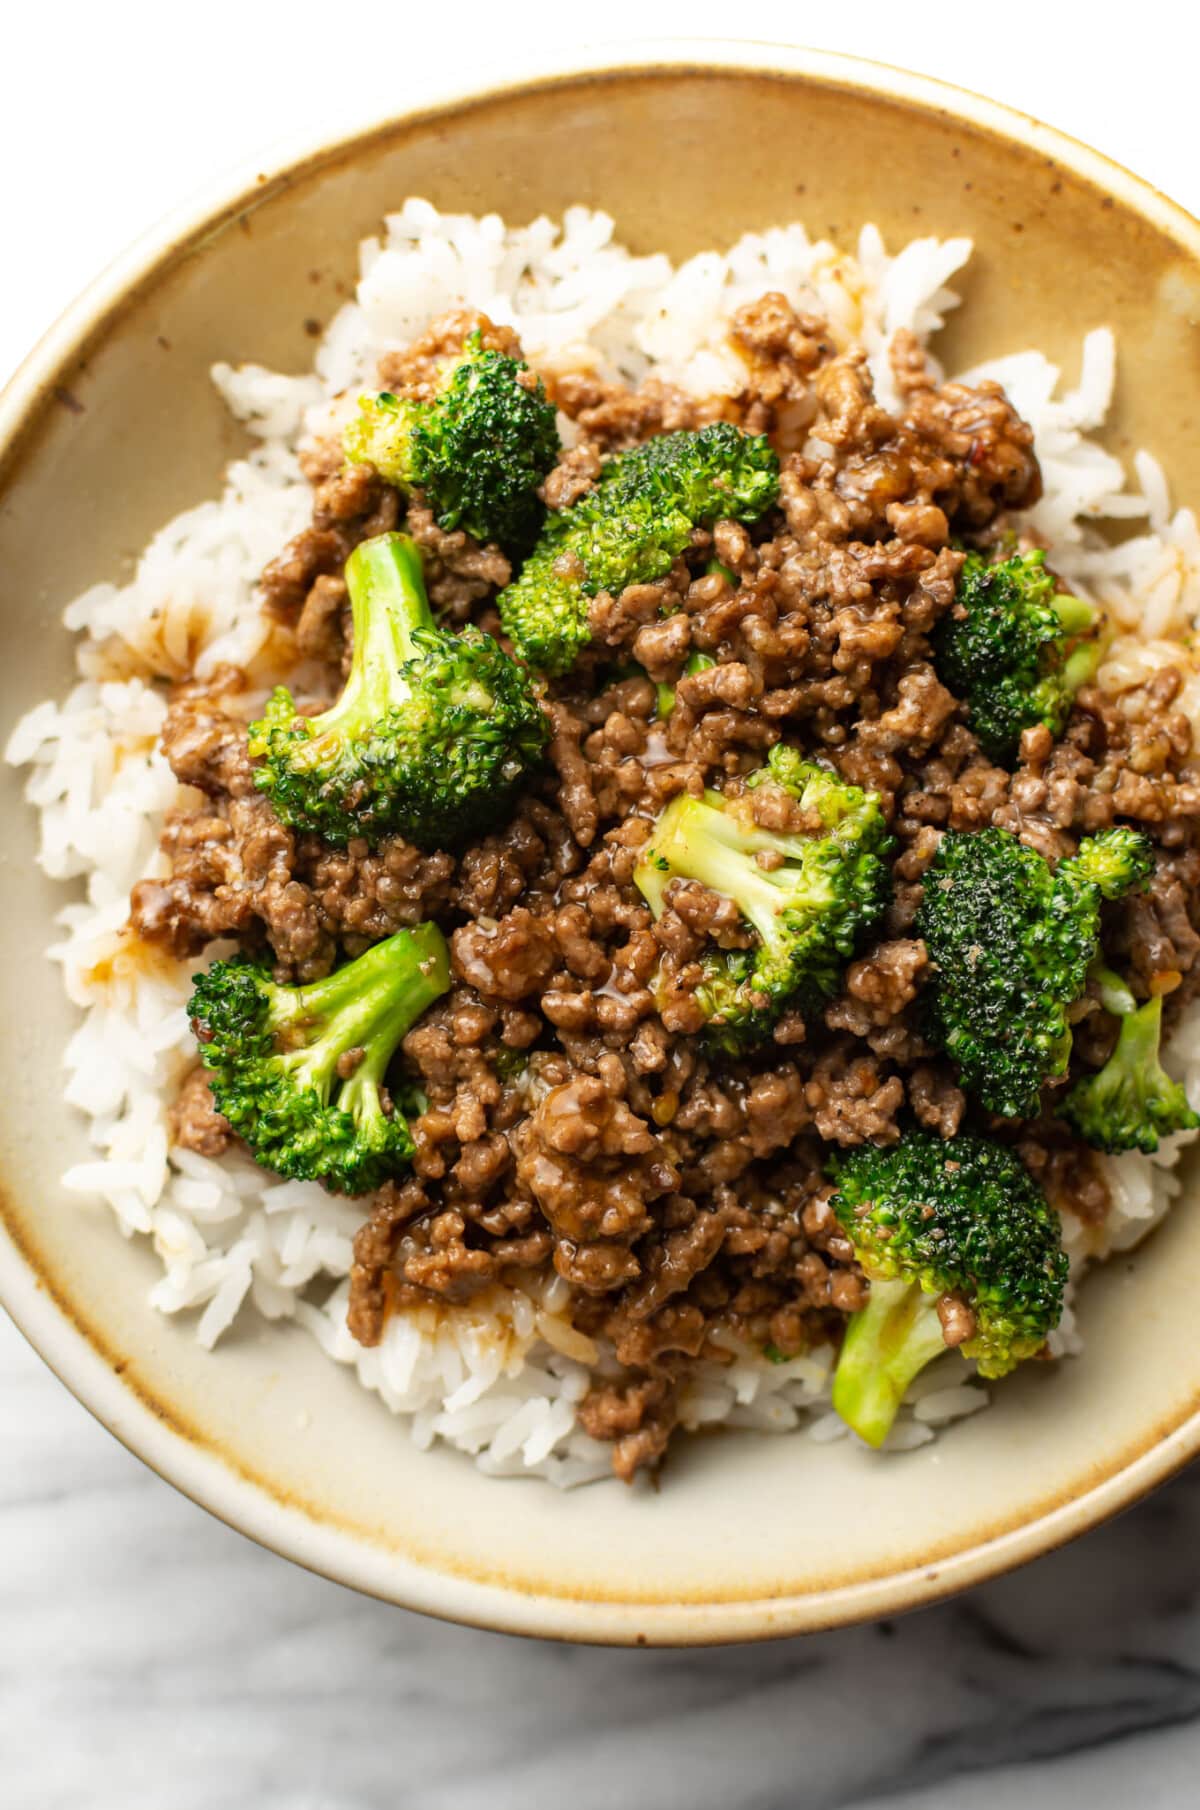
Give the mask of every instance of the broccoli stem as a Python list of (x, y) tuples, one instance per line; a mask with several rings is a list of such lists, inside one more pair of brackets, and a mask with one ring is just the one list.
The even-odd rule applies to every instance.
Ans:
[[(341, 1057), (360, 1048), (364, 1057), (342, 1087), (339, 1104), (357, 1116), (360, 1109), (367, 1117), (379, 1115), (378, 1089), (398, 1043), (410, 1027), (451, 986), (445, 938), (434, 923), (426, 923), (388, 939), (320, 981), (292, 989), (276, 989), (274, 1001), (278, 1032), (285, 1047), (293, 1034), (299, 1046), (284, 1055), (284, 1065), (301, 1085), (312, 1087), (328, 1102)], [(302, 1044), (304, 1031), (319, 1026), (313, 1042)]]
[(1074, 650), (1064, 664), (1062, 677), (1064, 686), (1072, 697), (1094, 677), (1104, 653), (1104, 644), (1099, 640), (1092, 640), (1083, 643)]
[(1136, 1148), (1149, 1155), (1156, 1151), (1162, 1138), (1200, 1127), (1200, 1116), (1190, 1107), (1184, 1087), (1169, 1076), (1159, 1060), (1164, 997), (1159, 993), (1139, 1006), (1128, 987), (1098, 960), (1089, 971), (1089, 977), (1099, 988), (1105, 1008), (1119, 1019), (1120, 1028), (1116, 1046), (1102, 1069), (1077, 1081), (1058, 1111), (1089, 1145), (1113, 1153)]
[(394, 531), (369, 538), (359, 544), (346, 563), (345, 576), (357, 631), (360, 614), (369, 620), (378, 613), (385, 614), (392, 630), (392, 639), (406, 660), (415, 651), (411, 636), (416, 629), (434, 627), (434, 620), (425, 594), (421, 553), (411, 536)]
[(1056, 593), (1050, 601), (1066, 635), (1079, 635), (1089, 632), (1096, 623), (1098, 614), (1096, 607), (1086, 600), (1067, 593)]
[(1131, 1012), (1121, 1015), (1119, 1035), (1110, 1062), (1116, 1070), (1132, 1076), (1143, 1075), (1151, 1077), (1154, 1082), (1172, 1086), (1159, 1060), (1162, 1025), (1163, 996), (1156, 995)]
[(321, 736), (366, 727), (386, 709), (407, 697), (408, 689), (398, 678), (399, 668), (416, 655), (415, 631), (434, 627), (434, 621), (425, 593), (421, 555), (414, 541), (407, 535), (393, 532), (367, 539), (354, 550), (344, 570), (350, 600), (354, 635), (353, 660), (347, 683), (337, 703), (315, 720), (314, 727)]
[[(731, 812), (700, 799), (681, 797), (670, 806), (652, 846), (657, 863), (645, 869), (638, 883), (656, 917), (664, 910), (666, 887), (672, 878), (690, 879), (735, 902), (768, 949), (779, 947), (786, 940), (780, 914), (789, 903), (794, 907), (794, 871), (789, 873), (789, 891), (786, 895), (752, 859), (757, 847), (788, 848), (792, 840), (741, 827)], [(827, 884), (803, 902), (815, 906), (830, 900), (832, 895)]]
[(1123, 1018), (1136, 1011), (1136, 999), (1124, 980), (1103, 962), (1101, 957), (1090, 965), (1087, 977), (1098, 986), (1104, 1009), (1112, 1015)]
[[(1094, 677), (1105, 651), (1105, 637), (1095, 635), (1076, 647), (1065, 660), (1062, 670), (1062, 684), (1071, 698)], [(1082, 599), (1066, 593), (1057, 595), (1051, 600), (1066, 637), (1089, 635), (1099, 621), (1096, 606)]]
[(832, 1400), (833, 1409), (862, 1440), (877, 1449), (887, 1437), (909, 1386), (924, 1367), (947, 1349), (934, 1298), (913, 1282), (872, 1280), (867, 1305), (849, 1320), (834, 1380)]

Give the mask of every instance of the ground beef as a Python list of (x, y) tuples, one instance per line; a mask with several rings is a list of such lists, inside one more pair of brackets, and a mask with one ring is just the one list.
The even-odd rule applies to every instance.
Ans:
[(909, 1074), (907, 1082), (908, 1101), (917, 1120), (925, 1127), (945, 1138), (954, 1136), (960, 1128), (966, 1108), (966, 1096), (957, 1084), (951, 1066), (943, 1063), (919, 1063)]
[[(1010, 767), (988, 760), (933, 665), (930, 637), (953, 603), (965, 537), (999, 541), (1041, 492), (1031, 433), (995, 385), (941, 384), (910, 335), (892, 343), (898, 407), (880, 406), (862, 353), (838, 353), (824, 324), (771, 293), (738, 311), (730, 336), (746, 370), (740, 388), (707, 404), (652, 380), (633, 390), (591, 374), (558, 375), (548, 387), (578, 436), (542, 485), (548, 508), (569, 508), (595, 483), (605, 457), (650, 435), (724, 418), (773, 436), (783, 458), (780, 505), (753, 529), (727, 520), (702, 533), (661, 579), (594, 598), (588, 620), (598, 649), (547, 692), (552, 732), (547, 761), (504, 823), (456, 851), (422, 851), (396, 838), (337, 849), (281, 826), (256, 787), (244, 729), (252, 710), (242, 675), (230, 669), (177, 689), (166, 718), (163, 748), (185, 790), (163, 833), (164, 873), (135, 889), (131, 918), (140, 935), (186, 957), (229, 935), (271, 956), (280, 979), (306, 980), (404, 926), (435, 916), (451, 939), (453, 988), (404, 1039), (403, 1063), (423, 1094), (411, 1171), (366, 1201), (351, 1274), (350, 1331), (374, 1344), (397, 1307), (440, 1312), (508, 1280), (566, 1279), (574, 1325), (605, 1344), (620, 1373), (600, 1376), (579, 1409), (585, 1431), (611, 1442), (618, 1475), (657, 1464), (670, 1442), (689, 1365), (725, 1360), (727, 1334), (787, 1357), (838, 1334), (867, 1291), (830, 1204), (827, 1149), (892, 1144), (907, 1121), (953, 1137), (969, 1110), (953, 1069), (924, 1038), (921, 994), (929, 959), (912, 929), (923, 877), (944, 830), (1003, 826), (1054, 860), (1117, 819), (1143, 824), (1156, 842), (1157, 868), (1148, 892), (1105, 907), (1105, 942), (1141, 997), (1164, 992), (1169, 1018), (1200, 990), (1200, 779), (1172, 668), (1116, 703), (1093, 686), (1081, 691), (1063, 737), (1028, 730)], [(700, 1040), (699, 956), (706, 946), (745, 948), (752, 939), (730, 900), (676, 882), (656, 923), (632, 880), (653, 820), (674, 795), (740, 782), (785, 735), (879, 796), (894, 840), (894, 897), (875, 941), (847, 963), (835, 998), (786, 1013), (768, 1047), (743, 1060), (714, 1060)], [(493, 601), (512, 573), (504, 553), (439, 525), (421, 494), (405, 500), (326, 440), (305, 449), (313, 521), (262, 575), (262, 605), (303, 661), (306, 709), (336, 696), (350, 638), (342, 564), (360, 539), (402, 521), (423, 548), (430, 597), (447, 620), (499, 627)], [(1109, 1205), (1101, 1168), (1051, 1113), (1029, 1125), (998, 1124), (1055, 1204), (1097, 1223)], [(380, 383), (423, 399), (471, 330), (504, 351), (520, 351), (511, 330), (460, 309), (381, 361)], [(217, 1155), (229, 1137), (198, 1068), (186, 1079), (171, 1120), (178, 1145)], [(1091, 996), (1080, 1003), (1073, 1062), (1094, 1067), (1112, 1047), (1113, 1024)], [(939, 1306), (948, 1345), (972, 1336), (970, 1307), (951, 1297)], [(764, 828), (804, 831), (768, 794), (745, 793)], [(658, 685), (674, 688), (670, 718), (658, 715)]]
[(901, 1015), (914, 999), (929, 965), (924, 945), (919, 940), (899, 939), (880, 945), (867, 956), (850, 964), (844, 976), (845, 996), (826, 1008), (826, 1021), (830, 1028), (848, 1030), (865, 1037), (871, 1028), (886, 1026)]
[(957, 1296), (952, 1294), (941, 1297), (937, 1303), (937, 1310), (942, 1327), (944, 1340), (947, 1346), (953, 1349), (963, 1344), (974, 1336), (977, 1329), (976, 1316), (970, 1305)]
[(661, 1140), (616, 1091), (624, 1076), (619, 1062), (610, 1058), (596, 1075), (581, 1074), (548, 1091), (517, 1133), (517, 1181), (534, 1199), (556, 1238), (555, 1263), (561, 1275), (589, 1292), (608, 1292), (616, 1279), (629, 1280), (640, 1272), (631, 1247), (650, 1227), (650, 1204), (678, 1185), (679, 1177)]
[(553, 510), (562, 510), (571, 506), (590, 490), (601, 469), (600, 448), (591, 440), (581, 440), (576, 446), (563, 452), (559, 461), (547, 476), (539, 492), (547, 507)]
[(591, 375), (567, 373), (548, 386), (556, 405), (575, 421), (582, 435), (600, 452), (606, 455), (661, 433), (696, 427), (720, 414), (720, 408), (706, 408), (684, 393), (651, 379), (635, 392)]
[(672, 1380), (661, 1372), (631, 1382), (609, 1384), (592, 1390), (580, 1404), (579, 1423), (595, 1439), (613, 1441), (613, 1467), (616, 1475), (628, 1483), (640, 1468), (652, 1468), (664, 1455), (676, 1422), (676, 1396)]
[(410, 501), (404, 527), (422, 549), (426, 590), (433, 608), (442, 619), (459, 624), (468, 620), (474, 605), (508, 583), (511, 575), (510, 562), (497, 545), (480, 545), (464, 529), (443, 530), (426, 503), (418, 497)]
[(487, 999), (515, 1002), (534, 992), (540, 995), (558, 963), (558, 951), (549, 917), (534, 917), (527, 908), (518, 907), (499, 921), (472, 922), (454, 931), (451, 947), (455, 973)]
[(886, 1144), (895, 1142), (900, 1134), (897, 1118), (905, 1100), (904, 1084), (898, 1075), (888, 1073), (873, 1054), (864, 1052), (856, 1045), (842, 1040), (817, 1061), (805, 1091), (818, 1135), (826, 1142), (849, 1148), (866, 1143)]
[(340, 578), (346, 559), (361, 540), (394, 528), (400, 516), (397, 494), (366, 465), (347, 464), (315, 487), (312, 526), (303, 530), (264, 571), (259, 582), (264, 611), (275, 620), (292, 624), (301, 616), (314, 585), (323, 578)]
[(1016, 1141), (1020, 1155), (1050, 1201), (1059, 1211), (1072, 1214), (1086, 1224), (1098, 1225), (1102, 1223), (1111, 1205), (1109, 1190), (1100, 1163), (1094, 1153), (1068, 1136), (1060, 1121), (1045, 1119)]
[(348, 663), (348, 652), (351, 640), (347, 586), (341, 574), (321, 574), (311, 583), (295, 624), (296, 645), (302, 656), (342, 671)]
[(232, 935), (269, 943), (279, 978), (302, 981), (321, 977), (332, 965), (339, 942), (351, 953), (445, 909), (456, 865), (449, 853), (426, 853), (392, 837), (373, 851), (360, 841), (338, 850), (309, 835), (296, 836), (277, 820), (266, 798), (254, 788), (252, 765), (246, 751), (245, 720), (226, 711), (232, 688), (228, 672), (207, 683), (181, 687), (170, 705), (163, 731), (163, 748), (179, 780), (206, 795), (201, 805), (181, 805), (169, 814), (161, 843), (172, 867), (169, 878), (141, 881), (131, 896), (131, 922), (141, 936), (180, 957), (195, 954), (213, 939)]
[(234, 1135), (228, 1122), (216, 1108), (211, 1092), (207, 1073), (202, 1066), (196, 1064), (188, 1073), (168, 1114), (171, 1141), (174, 1146), (211, 1158), (221, 1157), (233, 1143)]
[(334, 958), (337, 927), (326, 921), (309, 887), (294, 877), (297, 855), (295, 838), (274, 816), (266, 799), (258, 795), (223, 799), (218, 808), (171, 813), (161, 843), (173, 866), (170, 879), (139, 881), (131, 898), (131, 924), (146, 941), (161, 945), (180, 958), (197, 953), (211, 940), (233, 935), (256, 941), (264, 931), (270, 939), (280, 976), (306, 980), (327, 972)]

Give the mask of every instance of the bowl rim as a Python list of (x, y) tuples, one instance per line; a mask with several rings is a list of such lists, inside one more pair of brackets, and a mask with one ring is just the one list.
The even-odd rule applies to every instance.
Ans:
[[(0, 1189), (0, 1303), (40, 1356), (85, 1407), (139, 1459), (227, 1525), (307, 1569), (398, 1605), (480, 1628), (558, 1639), (629, 1645), (704, 1645), (824, 1630), (924, 1606), (1048, 1552), (1136, 1502), (1200, 1453), (1200, 1409), (1187, 1412), (1172, 1425), (1152, 1428), (1132, 1457), (1049, 1511), (929, 1565), (802, 1594), (705, 1603), (588, 1600), (571, 1593), (529, 1592), (430, 1567), (286, 1501), (172, 1416), (169, 1405), (139, 1392), (21, 1244)], [(344, 160), (397, 127), (452, 118), (461, 109), (520, 94), (628, 75), (746, 73), (815, 82), (933, 112), (1049, 155), (1093, 186), (1118, 197), (1200, 263), (1200, 221), (1111, 158), (1027, 114), (946, 82), (857, 57), (762, 40), (668, 38), (597, 44), (586, 50), (515, 62), (485, 82), (431, 84), (422, 106), (281, 141), (265, 157), (239, 165), (170, 213), (109, 264), (43, 334), (0, 392), (0, 486), (18, 460), (45, 404), (143, 289), (229, 222), (271, 199), (300, 177)]]

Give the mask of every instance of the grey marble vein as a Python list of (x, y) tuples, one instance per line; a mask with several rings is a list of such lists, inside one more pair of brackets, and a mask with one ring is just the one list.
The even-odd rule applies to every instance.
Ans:
[(256, 1548), (175, 1494), (95, 1424), (0, 1317), (0, 1805), (20, 1810), (470, 1810), (603, 1810), (626, 1805), (642, 1810), (1028, 1810), (1031, 1804), (1110, 1810), (1186, 1810), (1200, 1800), (1200, 1470), (1086, 1540), (960, 1600), (895, 1623), (762, 1647), (696, 1652), (619, 1652), (521, 1642), (438, 1624), (347, 1593)]

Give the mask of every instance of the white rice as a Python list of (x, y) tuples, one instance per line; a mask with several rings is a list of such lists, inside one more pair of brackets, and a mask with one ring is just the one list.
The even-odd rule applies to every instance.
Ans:
[[(163, 816), (180, 791), (157, 745), (169, 681), (232, 661), (269, 683), (272, 643), (254, 594), (258, 572), (308, 519), (310, 494), (296, 457), (303, 438), (331, 429), (372, 379), (379, 353), (410, 340), (442, 309), (465, 302), (518, 329), (530, 359), (546, 371), (586, 368), (636, 381), (650, 370), (699, 395), (734, 391), (742, 369), (726, 338), (733, 309), (771, 288), (827, 318), (837, 343), (867, 348), (880, 397), (894, 402), (887, 346), (902, 327), (927, 339), (958, 300), (946, 285), (970, 254), (969, 240), (918, 239), (892, 257), (868, 225), (853, 257), (791, 224), (673, 267), (664, 256), (632, 257), (614, 238), (612, 220), (582, 208), (514, 230), (495, 217), (444, 216), (412, 199), (362, 246), (358, 292), (331, 323), (307, 377), (220, 364), (213, 379), (256, 443), (228, 472), (221, 497), (182, 514), (156, 534), (126, 585), (100, 584), (70, 603), (64, 621), (77, 635), (78, 682), (65, 700), (37, 704), (11, 734), (7, 761), (31, 768), (26, 795), (40, 815), (39, 863), (50, 877), (76, 883), (52, 953), (82, 1020), (66, 1051), (66, 1099), (85, 1117), (93, 1156), (66, 1172), (66, 1187), (109, 1204), (123, 1233), (150, 1238), (163, 1266), (150, 1298), (159, 1311), (192, 1315), (198, 1340), (211, 1348), (241, 1312), (296, 1321), (404, 1421), (420, 1446), (441, 1437), (496, 1476), (534, 1473), (566, 1486), (608, 1474), (610, 1452), (579, 1429), (575, 1412), (592, 1370), (612, 1363), (564, 1319), (565, 1286), (550, 1280), (537, 1297), (498, 1288), (460, 1312), (395, 1314), (378, 1348), (358, 1347), (344, 1326), (352, 1239), (362, 1209), (307, 1183), (271, 1180), (242, 1153), (216, 1161), (168, 1147), (167, 1109), (194, 1053), (185, 1013), (193, 962), (177, 964), (122, 939), (130, 889), (137, 879), (166, 872), (156, 846)], [(1182, 702), (1200, 733), (1200, 667), (1178, 645), (1200, 621), (1200, 533), (1190, 510), (1171, 511), (1165, 477), (1147, 452), (1134, 459), (1136, 482), (1087, 434), (1105, 419), (1116, 363), (1112, 333), (1099, 325), (1086, 335), (1075, 388), (1036, 350), (1005, 357), (968, 374), (998, 378), (1034, 428), (1047, 491), (1032, 520), (1068, 582), (1107, 605), (1119, 629), (1100, 680), (1118, 694), (1166, 661), (1189, 660)], [(686, 1388), (684, 1424), (789, 1431), (803, 1425), (818, 1443), (846, 1435), (829, 1406), (831, 1355), (827, 1349), (776, 1365), (730, 1340), (730, 1364), (700, 1366)], [(1132, 1245), (1163, 1216), (1178, 1190), (1179, 1137), (1154, 1160), (1131, 1154), (1107, 1161), (1114, 1209), (1103, 1228), (1065, 1227), (1075, 1266)], [(986, 1405), (986, 1392), (951, 1354), (921, 1376), (888, 1443), (894, 1449), (927, 1442), (944, 1423)], [(1200, 1012), (1175, 1037), (1171, 1060), (1200, 1107)], [(1053, 1345), (1062, 1354), (1079, 1348), (1069, 1307)], [(1101, 520), (1137, 524), (1115, 547), (1095, 529)]]

